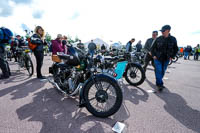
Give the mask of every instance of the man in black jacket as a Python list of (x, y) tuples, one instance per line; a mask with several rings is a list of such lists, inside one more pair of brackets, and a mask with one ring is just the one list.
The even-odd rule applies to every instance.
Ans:
[(135, 42), (135, 38), (132, 38), (126, 45), (126, 53), (132, 52), (132, 43)]
[(151, 49), (151, 53), (154, 60), (155, 65), (155, 69), (156, 83), (158, 90), (161, 91), (165, 88), (163, 85), (163, 78), (168, 65), (169, 61), (170, 60), (174, 57), (175, 57), (178, 51), (178, 48), (176, 38), (170, 35), (170, 33), (171, 27), (168, 25), (166, 25), (161, 28), (162, 36), (158, 37), (152, 45)]
[(158, 35), (158, 31), (153, 31), (152, 34), (152, 38), (147, 39), (147, 40), (144, 47), (145, 52), (146, 52), (145, 61), (144, 68), (143, 66), (145, 73), (146, 71), (146, 69), (150, 61), (152, 61), (152, 66), (153, 64), (153, 58), (152, 58), (150, 50), (154, 40), (156, 39)]

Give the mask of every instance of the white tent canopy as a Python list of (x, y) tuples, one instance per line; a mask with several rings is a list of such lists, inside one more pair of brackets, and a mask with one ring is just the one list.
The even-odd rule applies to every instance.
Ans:
[[(98, 46), (96, 47), (100, 47), (104, 44), (108, 50), (109, 47), (109, 44), (102, 40), (103, 39), (97, 38), (92, 41)], [(85, 43), (83, 44), (85, 44), (85, 48), (87, 48), (89, 43), (91, 42), (91, 40)]]

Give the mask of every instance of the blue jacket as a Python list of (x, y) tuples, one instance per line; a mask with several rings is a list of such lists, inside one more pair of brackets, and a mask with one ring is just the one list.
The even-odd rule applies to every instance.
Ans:
[(31, 39), (31, 43), (34, 44), (38, 45), (37, 46), (34, 50), (35, 51), (39, 51), (43, 52), (43, 47), (44, 43), (41, 38), (38, 34), (33, 34), (35, 35), (32, 35)]

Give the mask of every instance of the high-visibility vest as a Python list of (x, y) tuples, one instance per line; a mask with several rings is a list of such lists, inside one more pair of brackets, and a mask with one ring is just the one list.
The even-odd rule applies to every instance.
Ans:
[(200, 48), (199, 46), (198, 51), (200, 54)]

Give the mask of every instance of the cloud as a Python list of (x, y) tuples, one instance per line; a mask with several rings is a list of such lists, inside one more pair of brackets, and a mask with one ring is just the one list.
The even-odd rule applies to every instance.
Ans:
[(200, 34), (200, 30), (198, 31), (192, 32), (193, 35)]
[(31, 4), (32, 2), (32, 0), (11, 0), (17, 4)]
[(9, 3), (9, 1), (7, 0), (0, 0), (0, 16), (4, 17), (8, 17), (8, 16), (12, 15), (13, 9)]
[(80, 15), (81, 14), (77, 12), (76, 11), (70, 19), (73, 20), (77, 19)]
[(38, 11), (34, 11), (32, 15), (33, 17), (33, 18), (37, 19), (41, 19), (43, 15), (44, 11), (36, 10)]
[(0, 0), (0, 16), (3, 17), (7, 17), (12, 15), (13, 13), (14, 7), (18, 5), (19, 4), (23, 4), (28, 5), (32, 3), (32, 0)]
[(22, 27), (23, 31), (27, 30), (30, 31), (30, 28), (25, 24), (21, 24), (21, 29)]

